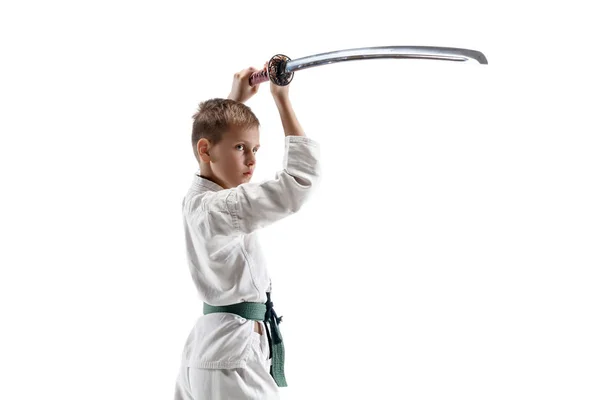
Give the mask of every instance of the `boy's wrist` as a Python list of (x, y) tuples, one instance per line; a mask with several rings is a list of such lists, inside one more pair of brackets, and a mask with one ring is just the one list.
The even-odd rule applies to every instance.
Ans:
[(227, 98), (228, 99), (229, 99), (243, 103), (245, 102), (243, 101), (242, 101), (240, 97), (236, 96), (235, 96), (231, 93), (230, 93)]
[(276, 104), (279, 105), (285, 104), (290, 102), (289, 97), (288, 95), (273, 95), (273, 98)]

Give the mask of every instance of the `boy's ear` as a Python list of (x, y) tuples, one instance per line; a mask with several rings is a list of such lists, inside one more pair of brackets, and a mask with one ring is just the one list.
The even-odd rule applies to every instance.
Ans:
[[(206, 155), (210, 156), (208, 148), (208, 141), (204, 138), (203, 138), (199, 140), (196, 145), (197, 152), (200, 158), (203, 159), (203, 156)], [(201, 150), (201, 149), (205, 149), (204, 152), (204, 154)]]

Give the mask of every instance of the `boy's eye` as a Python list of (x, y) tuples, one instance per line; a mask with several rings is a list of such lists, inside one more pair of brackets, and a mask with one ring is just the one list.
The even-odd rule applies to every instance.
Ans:
[[(240, 144), (236, 145), (236, 148), (241, 146), (244, 147), (244, 144)], [(255, 149), (254, 152), (255, 153), (259, 150), (257, 149)]]

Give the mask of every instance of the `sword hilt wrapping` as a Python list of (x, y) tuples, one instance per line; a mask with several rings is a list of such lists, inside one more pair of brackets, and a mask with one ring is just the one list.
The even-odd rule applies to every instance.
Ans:
[(279, 86), (286, 86), (292, 81), (294, 72), (285, 72), (287, 61), (292, 60), (288, 57), (281, 54), (277, 54), (271, 58), (266, 69), (253, 73), (249, 79), (249, 83), (252, 87), (263, 82), (270, 81)]
[(250, 80), (249, 82), (251, 86), (254, 86), (259, 84), (270, 80), (267, 72), (265, 68), (263, 70), (255, 72), (250, 76)]

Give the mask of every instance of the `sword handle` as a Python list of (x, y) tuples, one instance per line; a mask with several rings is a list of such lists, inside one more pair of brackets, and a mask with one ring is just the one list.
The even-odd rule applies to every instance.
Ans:
[(249, 82), (250, 86), (254, 86), (259, 84), (270, 80), (266, 68), (265, 69), (253, 73), (250, 77)]

